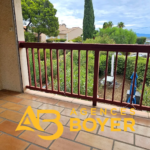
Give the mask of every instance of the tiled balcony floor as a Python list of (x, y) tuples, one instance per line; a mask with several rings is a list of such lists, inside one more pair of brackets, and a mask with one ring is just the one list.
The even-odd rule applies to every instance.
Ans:
[[(90, 116), (90, 110), (92, 106), (91, 102), (70, 98), (60, 96), (51, 94), (47, 94), (36, 92), (32, 93), (37, 95), (26, 94), (22, 94), (8, 91), (0, 91), (0, 150), (43, 150), (47, 149), (56, 150), (101, 150), (99, 149), (108, 150), (137, 150), (150, 149), (150, 117), (149, 113), (142, 111), (136, 111), (135, 116), (125, 115), (127, 116), (120, 116), (120, 107), (117, 107), (117, 116), (112, 116), (108, 110), (107, 116), (101, 115), (100, 117), (99, 108), (106, 108), (109, 110), (114, 106), (102, 104), (98, 104), (97, 111), (97, 116)], [(61, 114), (60, 122), (64, 125), (64, 132), (60, 138), (52, 141), (42, 140), (36, 135), (49, 135), (53, 134), (57, 131), (57, 127), (55, 124), (47, 122), (42, 122), (43, 119), (51, 119), (56, 117), (52, 114), (40, 114), (40, 123), (41, 127), (46, 131), (42, 132), (35, 130), (35, 132), (29, 131), (15, 131), (15, 130), (23, 115), (27, 107), (28, 106), (32, 106), (35, 116), (38, 109), (51, 109), (59, 111)], [(82, 127), (82, 130), (78, 132), (70, 132), (70, 118), (75, 117), (74, 115), (70, 116), (71, 108), (75, 108), (77, 112), (77, 117), (81, 119), (81, 124), (85, 118), (99, 118), (103, 121), (105, 118), (109, 118), (109, 121), (107, 122), (103, 133), (99, 124), (98, 123), (95, 130), (91, 132), (87, 132)], [(132, 132), (130, 129), (126, 132), (124, 132), (123, 127), (124, 127), (123, 120), (125, 118), (134, 118), (136, 123), (135, 127), (135, 132)], [(120, 124), (121, 132), (110, 132), (110, 118), (121, 118)], [(81, 108), (86, 108), (87, 112), (87, 115), (82, 116), (79, 112)], [(90, 128), (94, 125), (90, 122), (88, 122), (86, 127)], [(33, 129), (33, 125), (28, 125), (31, 126)]]

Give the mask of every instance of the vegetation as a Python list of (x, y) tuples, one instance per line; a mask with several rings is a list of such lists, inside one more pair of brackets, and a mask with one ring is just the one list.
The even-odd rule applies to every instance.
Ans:
[[(142, 105), (146, 106), (150, 106), (150, 83), (149, 85), (145, 85), (145, 87), (143, 97)], [(142, 84), (138, 89), (139, 92), (142, 93)]]
[(71, 41), (75, 42), (82, 42), (82, 38), (83, 37), (79, 36)]
[(120, 28), (126, 27), (125, 26), (123, 22), (119, 22), (118, 25), (119, 29)]
[(146, 37), (138, 37), (136, 41), (137, 44), (144, 44), (146, 41)]
[(67, 40), (65, 39), (47, 39), (47, 41), (46, 39), (47, 43), (58, 42), (65, 42)]
[(93, 38), (93, 34), (95, 30), (95, 24), (94, 26), (95, 19), (93, 5), (92, 0), (85, 0), (84, 11), (83, 27), (83, 40), (86, 40), (88, 38)]
[(137, 39), (136, 33), (135, 33), (131, 30), (124, 29), (116, 27), (111, 27), (113, 28), (107, 28), (99, 29), (99, 33), (98, 31), (97, 36), (99, 36), (103, 37), (105, 35), (109, 36), (110, 38), (114, 40), (116, 44), (134, 44), (136, 43), (136, 39)]
[(36, 38), (34, 34), (29, 32), (25, 32), (24, 35), (25, 33), (25, 42), (36, 42)]
[(110, 22), (104, 22), (103, 27), (104, 29), (108, 28), (112, 28), (113, 24), (112, 21), (108, 21)]
[(54, 15), (56, 15), (57, 10), (54, 8), (52, 2), (51, 4), (49, 0), (22, 0), (21, 3), (22, 4), (23, 20), (28, 23), (25, 29), (26, 32), (28, 32), (29, 27), (32, 27), (33, 32), (37, 33), (38, 37), (38, 41), (39, 43), (40, 35), (43, 33), (49, 36), (57, 36), (59, 32), (58, 27), (59, 29), (58, 18)]
[(109, 38), (110, 37), (105, 35), (103, 37), (99, 36), (98, 36), (94, 39), (88, 39), (82, 43), (98, 44), (101, 44), (99, 43), (104, 44), (115, 44), (115, 41), (114, 40)]

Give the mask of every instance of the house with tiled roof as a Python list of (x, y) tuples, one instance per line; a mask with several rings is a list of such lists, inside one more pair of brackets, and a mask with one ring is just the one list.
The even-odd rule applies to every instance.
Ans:
[(67, 29), (66, 24), (63, 24), (59, 25), (59, 31), (60, 31), (58, 36), (56, 37), (59, 39), (67, 39), (67, 41), (72, 40), (75, 38), (77, 38), (77, 37), (82, 35), (83, 34), (83, 30), (79, 27), (68, 28)]

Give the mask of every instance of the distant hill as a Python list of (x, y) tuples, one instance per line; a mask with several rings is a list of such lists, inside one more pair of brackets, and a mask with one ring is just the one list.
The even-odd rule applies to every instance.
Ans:
[(148, 34), (136, 33), (138, 37), (145, 37), (150, 38), (150, 34)]

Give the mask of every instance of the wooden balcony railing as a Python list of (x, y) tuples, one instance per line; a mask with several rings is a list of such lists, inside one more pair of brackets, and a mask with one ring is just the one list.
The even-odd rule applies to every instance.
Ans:
[[(92, 44), (70, 44), (50, 43), (52, 44), (46, 43), (31, 43), (19, 42), (19, 46), (20, 48), (24, 48), (26, 49), (27, 59), (28, 73), (29, 77), (29, 85), (26, 86), (26, 88), (34, 90), (42, 91), (63, 95), (70, 97), (74, 97), (88, 100), (93, 101), (93, 106), (96, 106), (97, 102), (112, 104), (125, 107), (133, 108), (133, 107), (140, 110), (150, 110), (150, 107), (142, 105), (144, 89), (146, 82), (147, 70), (148, 70), (150, 46), (146, 45), (122, 45)], [(132, 104), (132, 100), (131, 101), (130, 99), (130, 104), (123, 101), (124, 89), (125, 84), (126, 72), (128, 56), (128, 52), (134, 52), (136, 53), (136, 57), (134, 71), (135, 73), (137, 70), (137, 64), (139, 55), (139, 52), (146, 53), (147, 53), (147, 59), (145, 68), (145, 72), (144, 76), (141, 96), (140, 100), (140, 104)], [(118, 56), (118, 52), (125, 52), (125, 56), (124, 73), (122, 81), (122, 89), (121, 96), (119, 100), (114, 100), (115, 84), (116, 78), (117, 64)], [(109, 52), (115, 52), (116, 54), (115, 60), (114, 75), (114, 82), (113, 86), (112, 99), (106, 99), (106, 79), (108, 72), (108, 56)], [(107, 55), (106, 56), (106, 66), (105, 75), (104, 94), (103, 98), (98, 98), (97, 95), (99, 79), (99, 55), (101, 51), (106, 51)], [(95, 55), (94, 62), (94, 67), (93, 96), (88, 96), (87, 92), (88, 72), (88, 54), (89, 50), (94, 51)], [(86, 69), (85, 90), (85, 95), (81, 95), (80, 92), (80, 51), (85, 49), (86, 53)], [(78, 52), (78, 94), (74, 94), (73, 91), (73, 50), (77, 50)], [(71, 52), (71, 63), (70, 61), (71, 67), (71, 91), (70, 93), (66, 91), (66, 50), (70, 50)], [(60, 49), (64, 51), (64, 55), (63, 59), (64, 65), (64, 91), (60, 91), (59, 68), (59, 51)], [(57, 67), (57, 85), (58, 89), (54, 91), (53, 72), (53, 68), (52, 49), (56, 49)], [(51, 89), (48, 88), (47, 70), (46, 55), (46, 49), (49, 49), (50, 53), (49, 59), (50, 57), (51, 73)], [(43, 49), (44, 53), (45, 82), (46, 88), (42, 88), (42, 75), (40, 61), (40, 54), (39, 49)], [(40, 85), (41, 86), (37, 87), (36, 78), (36, 74), (34, 58), (34, 51), (35, 47), (37, 50), (38, 59), (39, 67), (39, 78)], [(34, 86), (32, 86), (31, 81), (31, 74), (28, 49), (31, 49), (32, 53), (33, 70), (34, 76)], [(131, 97), (131, 99), (133, 98), (133, 90), (135, 83), (135, 75), (137, 74), (134, 74), (133, 85)]]

